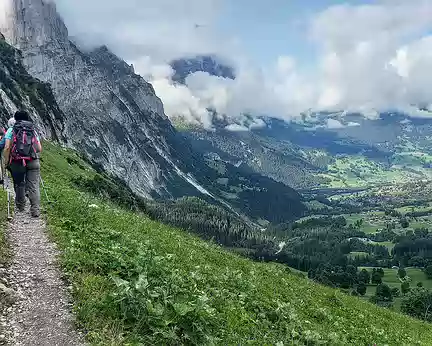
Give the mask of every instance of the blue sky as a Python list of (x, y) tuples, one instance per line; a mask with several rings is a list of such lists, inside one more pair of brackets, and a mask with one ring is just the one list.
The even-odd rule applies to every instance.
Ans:
[(312, 44), (308, 35), (309, 21), (315, 15), (331, 6), (343, 4), (361, 5), (377, 2), (372, 0), (265, 0), (227, 0), (222, 8), (218, 24), (221, 31), (228, 36), (235, 36), (239, 41), (241, 46), (253, 61), (260, 65), (270, 65), (281, 55), (291, 55), (303, 63), (301, 65), (311, 66), (315, 63), (316, 53), (316, 45)]

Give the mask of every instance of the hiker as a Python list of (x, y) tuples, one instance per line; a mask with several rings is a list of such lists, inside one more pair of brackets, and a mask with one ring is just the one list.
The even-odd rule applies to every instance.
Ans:
[(8, 131), (12, 131), (12, 129), (15, 124), (15, 118), (13, 117), (8, 120), (8, 126), (7, 124), (8, 129), (7, 130), (3, 129), (0, 130), (0, 133), (3, 132), (1, 137), (0, 138), (0, 156), (1, 154), (3, 149), (4, 149), (6, 141), (6, 133), (7, 135)]
[(42, 150), (39, 138), (34, 129), (34, 125), (27, 111), (17, 111), (14, 116), (16, 122), (13, 128), (9, 129), (5, 135), (6, 141), (3, 156), (4, 162), (8, 167), (11, 173), (14, 184), (16, 197), (16, 207), (18, 211), (24, 211), (26, 200), (26, 191), (27, 191), (31, 206), (30, 210), (32, 217), (39, 217), (40, 213), (40, 191), (39, 187), (40, 181), (40, 168), (39, 155)]
[(4, 175), (6, 174), (4, 170), (3, 169), (3, 165), (2, 167), (1, 162), (2, 152), (5, 146), (6, 141), (6, 137), (7, 131), (9, 130), (12, 131), (12, 129), (15, 124), (15, 120), (13, 117), (9, 119), (7, 127), (9, 128), (6, 130), (4, 128), (0, 129), (0, 135), (1, 133), (0, 140), (0, 169), (1, 173), (0, 180), (0, 184), (3, 184), (4, 182)]

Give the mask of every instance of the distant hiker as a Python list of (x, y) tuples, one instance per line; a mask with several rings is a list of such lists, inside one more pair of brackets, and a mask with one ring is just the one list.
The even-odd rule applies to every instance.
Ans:
[(8, 130), (4, 129), (5, 128), (0, 129), (0, 174), (1, 172), (0, 180), (0, 184), (4, 184), (4, 180), (3, 180), (6, 173), (4, 170), (2, 164), (1, 166), (1, 162), (2, 152), (5, 146), (6, 142), (6, 137), (7, 131), (12, 131), (12, 129), (15, 124), (15, 120), (13, 117), (9, 119), (7, 127), (8, 127)]
[(9, 130), (9, 132), (11, 132), (13, 127), (15, 124), (15, 118), (10, 118), (8, 122), (8, 128), (7, 130), (3, 129), (0, 129), (0, 155), (5, 146), (6, 140), (6, 136)]
[(14, 116), (16, 122), (11, 129), (8, 130), (5, 136), (6, 140), (3, 156), (4, 161), (10, 170), (14, 184), (16, 197), (16, 206), (19, 211), (24, 211), (26, 201), (25, 199), (27, 191), (31, 206), (30, 210), (33, 217), (39, 217), (40, 213), (40, 169), (39, 154), (42, 150), (42, 146), (34, 128), (34, 125), (29, 115), (26, 111), (17, 111)]
[(0, 155), (5, 146), (6, 141), (6, 137), (7, 131), (12, 131), (12, 128), (15, 124), (15, 120), (14, 118), (10, 118), (7, 125), (8, 129), (6, 131), (4, 128), (0, 129)]

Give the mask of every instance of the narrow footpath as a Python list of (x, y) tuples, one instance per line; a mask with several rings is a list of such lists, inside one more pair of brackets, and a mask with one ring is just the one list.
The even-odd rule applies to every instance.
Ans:
[(16, 298), (14, 305), (6, 309), (5, 316), (0, 317), (5, 332), (4, 339), (5, 345), (32, 345), (55, 346), (84, 345), (82, 336), (75, 328), (70, 296), (57, 263), (58, 251), (45, 232), (46, 226), (43, 218), (35, 219), (30, 216), (29, 210), (15, 213), (13, 221), (9, 223), (7, 234), (13, 256), (11, 264), (6, 271), (8, 286), (14, 290)]

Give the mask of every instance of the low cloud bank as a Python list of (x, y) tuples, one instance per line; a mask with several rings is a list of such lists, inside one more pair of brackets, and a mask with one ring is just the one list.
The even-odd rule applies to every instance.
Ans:
[[(72, 34), (88, 47), (105, 43), (134, 66), (137, 71), (153, 84), (158, 95), (164, 103), (166, 114), (172, 119), (180, 117), (189, 122), (212, 128), (215, 116), (226, 119), (231, 125), (229, 129), (236, 131), (263, 126), (260, 116), (271, 116), (286, 120), (297, 119), (306, 111), (347, 111), (360, 112), (373, 119), (381, 110), (398, 109), (408, 111), (414, 116), (429, 116), (428, 112), (416, 110), (416, 105), (432, 105), (432, 36), (425, 34), (432, 31), (432, 0), (382, 1), (372, 5), (343, 5), (333, 6), (313, 16), (310, 21), (309, 40), (317, 47), (316, 67), (306, 75), (295, 57), (281, 56), (269, 67), (252, 66), (239, 50), (234, 40), (220, 35), (215, 29), (220, 7), (225, 0), (189, 0), (167, 1), (133, 0), (113, 1), (56, 0), (59, 11), (64, 16)], [(169, 64), (171, 60), (198, 54), (217, 54), (232, 62), (236, 70), (236, 80), (211, 76), (203, 71), (188, 76), (184, 86), (172, 82), (173, 72)], [(346, 126), (337, 120), (329, 119), (327, 126), (333, 128)], [(250, 116), (257, 118), (255, 122), (250, 122)]]

